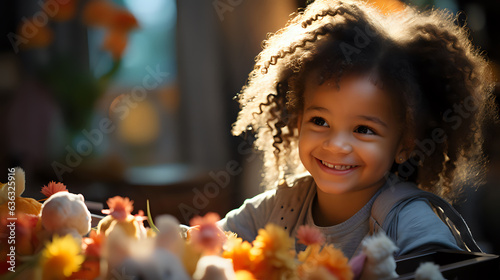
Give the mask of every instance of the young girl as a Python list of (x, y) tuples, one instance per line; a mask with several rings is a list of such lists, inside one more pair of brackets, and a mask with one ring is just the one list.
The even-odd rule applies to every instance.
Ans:
[[(419, 12), (411, 8), (385, 16), (365, 3), (350, 1), (316, 0), (304, 10), (297, 13), (286, 26), (267, 40), (246, 85), (239, 96), (242, 109), (233, 130), (235, 135), (251, 130), (257, 137), (255, 145), (264, 154), (264, 183), (272, 189), (245, 201), (240, 208), (230, 212), (218, 223), (222, 228), (236, 233), (245, 240), (253, 241), (259, 229), (271, 222), (280, 225), (294, 237), (299, 225), (309, 225), (317, 228), (349, 258), (357, 254), (362, 240), (370, 231), (370, 217), (373, 203), (379, 194), (410, 182), (451, 202), (462, 185), (478, 182), (484, 166), (484, 158), (481, 152), (481, 130), (484, 122), (495, 116), (491, 92), (492, 86), (485, 61), (471, 45), (464, 29), (455, 25), (451, 17), (440, 11)], [(398, 211), (388, 233), (399, 249), (398, 255), (442, 248), (461, 249), (450, 229), (434, 212), (427, 200), (421, 198), (412, 200)], [(297, 251), (304, 249), (297, 244)]]

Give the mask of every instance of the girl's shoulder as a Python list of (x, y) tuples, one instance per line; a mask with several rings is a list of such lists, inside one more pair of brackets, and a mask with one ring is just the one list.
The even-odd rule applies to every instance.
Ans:
[(281, 202), (287, 204), (306, 203), (313, 198), (316, 192), (315, 183), (313, 178), (309, 175), (305, 175), (305, 176), (297, 178), (292, 181), (290, 185), (284, 180), (279, 184), (276, 190), (276, 201)]
[(314, 180), (312, 176), (307, 173), (306, 173), (299, 176), (294, 177), (288, 180), (281, 180), (279, 184), (278, 183), (277, 191), (281, 191), (296, 192), (306, 191), (313, 187), (314, 187)]
[(481, 251), (475, 242), (464, 219), (461, 216), (447, 201), (436, 195), (420, 189), (413, 183), (406, 182), (397, 180), (383, 189), (374, 202), (371, 213), (370, 224), (371, 231), (375, 232), (381, 229), (387, 233), (397, 244), (400, 248), (402, 253), (406, 253), (428, 243), (440, 247), (458, 249), (458, 248), (467, 249), (474, 251)]

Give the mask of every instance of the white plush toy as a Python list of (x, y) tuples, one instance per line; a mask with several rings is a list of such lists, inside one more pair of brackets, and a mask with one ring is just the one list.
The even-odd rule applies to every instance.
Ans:
[(62, 236), (69, 234), (80, 240), (91, 230), (91, 215), (87, 207), (84, 202), (84, 197), (80, 194), (75, 194), (67, 192), (59, 192), (54, 194), (43, 203), (41, 211), (41, 222), (43, 227), (51, 236), (55, 234)]
[(396, 268), (396, 263), (393, 255), (397, 248), (395, 244), (382, 232), (366, 238), (362, 241), (363, 253), (366, 257), (360, 279), (365, 280), (369, 280), (392, 279), (398, 277), (398, 275), (395, 270)]
[(214, 255), (208, 255), (200, 258), (197, 265), (195, 273), (193, 275), (193, 280), (232, 280), (236, 279), (236, 277), (233, 266), (232, 261), (228, 259)]
[(155, 224), (159, 231), (156, 237), (156, 248), (166, 250), (178, 256), (182, 256), (184, 249), (184, 242), (181, 236), (180, 224), (178, 220), (174, 216), (165, 214), (166, 215), (159, 215), (155, 220)]
[(423, 262), (425, 263), (421, 263), (415, 272), (415, 279), (418, 280), (445, 280), (445, 279), (439, 270), (439, 266), (431, 262)]
[(172, 279), (187, 280), (191, 279), (185, 269), (180, 259), (184, 251), (184, 241), (181, 236), (180, 232), (179, 221), (174, 217), (170, 215), (160, 215), (155, 220), (155, 224), (159, 231), (156, 237), (156, 249), (155, 249), (149, 264), (150, 270), (156, 274), (151, 274), (153, 277), (146, 279)]
[(183, 241), (180, 234), (179, 222), (173, 216), (167, 215), (161, 215), (154, 221), (159, 231), (155, 238), (141, 239), (136, 239), (129, 236), (119, 227), (112, 228), (108, 236), (108, 241), (105, 253), (108, 260), (107, 274), (103, 279), (133, 279), (156, 280), (168, 280), (172, 279), (181, 280), (191, 280), (179, 257), (182, 253), (183, 247)]
[[(162, 280), (168, 280), (172, 279), (181, 280), (189, 280), (191, 279), (184, 270), (181, 262), (176, 256), (169, 252), (164, 250), (154, 250), (150, 256), (143, 258), (133, 255), (124, 259), (122, 263), (109, 271), (107, 279), (115, 279), (121, 277), (125, 279)], [(143, 242), (145, 241), (130, 240), (133, 242)]]

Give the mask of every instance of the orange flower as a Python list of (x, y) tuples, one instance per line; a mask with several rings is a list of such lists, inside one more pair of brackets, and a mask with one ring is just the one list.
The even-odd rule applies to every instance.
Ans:
[(232, 259), (234, 269), (236, 272), (241, 270), (246, 271), (252, 271), (252, 256), (250, 253), (252, 246), (248, 241), (244, 241), (240, 238), (233, 238), (235, 239), (230, 239), (226, 242), (224, 246), (226, 247), (222, 255), (225, 259), (226, 258)]
[(91, 230), (88, 237), (83, 238), (82, 247), (86, 256), (89, 257), (95, 257), (99, 258), (101, 254), (101, 250), (104, 239), (104, 235), (102, 234), (98, 234), (95, 230)]
[(133, 200), (132, 202), (129, 198), (125, 198), (118, 196), (111, 198), (108, 199), (107, 202), (109, 209), (102, 210), (102, 213), (110, 215), (114, 218), (118, 220), (125, 220), (131, 213), (133, 209)]
[(120, 30), (124, 32), (130, 32), (130, 31), (139, 27), (137, 20), (133, 14), (128, 11), (124, 9), (116, 9), (114, 13), (112, 14), (111, 19), (109, 23), (109, 27), (112, 29), (116, 29)]
[[(25, 256), (34, 254), (39, 242), (38, 241), (36, 226), (39, 219), (38, 215), (27, 214), (23, 213), (18, 213), (14, 216), (17, 220), (15, 227), (15, 242), (16, 254)], [(11, 244), (8, 241), (8, 237), (10, 236), (9, 231), (13, 229), (6, 226), (11, 222), (6, 218), (12, 218), (10, 215), (5, 217), (0, 217), (0, 244), (4, 245)], [(11, 246), (6, 246), (7, 249)], [(0, 252), (4, 253), (2, 249)]]
[(96, 26), (107, 27), (111, 29), (115, 29), (124, 32), (128, 32), (138, 27), (138, 22), (134, 15), (125, 9), (121, 8), (109, 1), (101, 0), (94, 0), (89, 2), (88, 2), (84, 9), (83, 14), (83, 22), (90, 26)]
[(226, 240), (226, 236), (222, 230), (215, 223), (220, 220), (220, 216), (215, 213), (209, 213), (202, 217), (198, 216), (191, 219), (190, 224), (192, 227), (196, 227), (190, 232), (191, 237), (190, 241), (198, 246), (207, 254), (216, 254), (220, 252), (222, 248), (222, 246)]
[(128, 32), (138, 27), (138, 22), (134, 15), (125, 9), (121, 8), (109, 1), (101, 0), (94, 0), (89, 2), (88, 2), (84, 9), (82, 17), (84, 23), (90, 26), (98, 26), (107, 28), (108, 30), (103, 42), (102, 48), (110, 52), (114, 60), (118, 60), (122, 57), (123, 53), (126, 48), (128, 40)]
[(325, 242), (325, 238), (323, 234), (316, 228), (307, 225), (303, 225), (298, 228), (297, 233), (298, 242), (303, 244), (307, 246), (314, 244), (322, 244)]
[(104, 238), (104, 234), (97, 234), (95, 230), (91, 230), (88, 237), (84, 237), (82, 241), (82, 248), (85, 256), (85, 260), (82, 264), (79, 270), (73, 273), (68, 279), (96, 279), (100, 274), (100, 263), (101, 249), (103, 244)]
[(18, 27), (18, 33), (24, 38), (22, 47), (26, 49), (37, 48), (42, 48), (48, 46), (52, 42), (53, 38), (53, 32), (48, 28), (46, 24), (39, 26), (41, 24), (35, 24), (35, 20), (34, 19), (30, 20), (24, 20), (22, 24)]
[(64, 1), (46, 1), (44, 5), (44, 10), (51, 10), (55, 9), (51, 6), (57, 5), (56, 9), (57, 9), (53, 16), (52, 14), (52, 19), (56, 21), (65, 21), (70, 19), (74, 17), (78, 4), (78, 0), (66, 0)]
[(105, 50), (109, 51), (112, 55), (113, 59), (118, 60), (122, 57), (123, 53), (126, 48), (128, 40), (128, 34), (122, 30), (116, 29), (117, 30), (112, 30), (107, 33), (104, 40), (102, 47)]
[(92, 26), (109, 26), (110, 19), (115, 12), (117, 8), (112, 2), (103, 0), (94, 0), (88, 2), (85, 6), (83, 11), (82, 18), (83, 22), (87, 25)]
[(86, 259), (81, 265), (80, 269), (72, 274), (70, 277), (66, 278), (66, 280), (93, 279), (97, 279), (100, 275), (100, 260), (96, 259)]
[(311, 274), (316, 274), (320, 268), (323, 268), (340, 280), (348, 280), (353, 279), (353, 273), (347, 259), (341, 251), (330, 244), (320, 249), (319, 245), (315, 244), (307, 247), (306, 251), (299, 253), (299, 260), (303, 261), (303, 263), (299, 268), (299, 273), (301, 277)]
[(68, 192), (68, 191), (65, 185), (59, 182), (57, 183), (53, 181), (50, 181), (47, 186), (42, 187), (41, 192), (43, 194), (48, 198), (54, 194), (62, 191)]
[(235, 276), (236, 280), (256, 280), (255, 276), (249, 271), (245, 270), (240, 270), (235, 272)]

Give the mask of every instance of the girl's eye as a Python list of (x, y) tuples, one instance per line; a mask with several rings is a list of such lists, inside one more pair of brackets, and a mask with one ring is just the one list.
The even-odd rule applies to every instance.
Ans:
[(357, 127), (354, 131), (356, 133), (371, 135), (375, 135), (376, 134), (373, 130), (366, 126), (361, 126)]
[(327, 121), (320, 117), (313, 117), (310, 122), (314, 123), (316, 125), (321, 126), (328, 127)]

